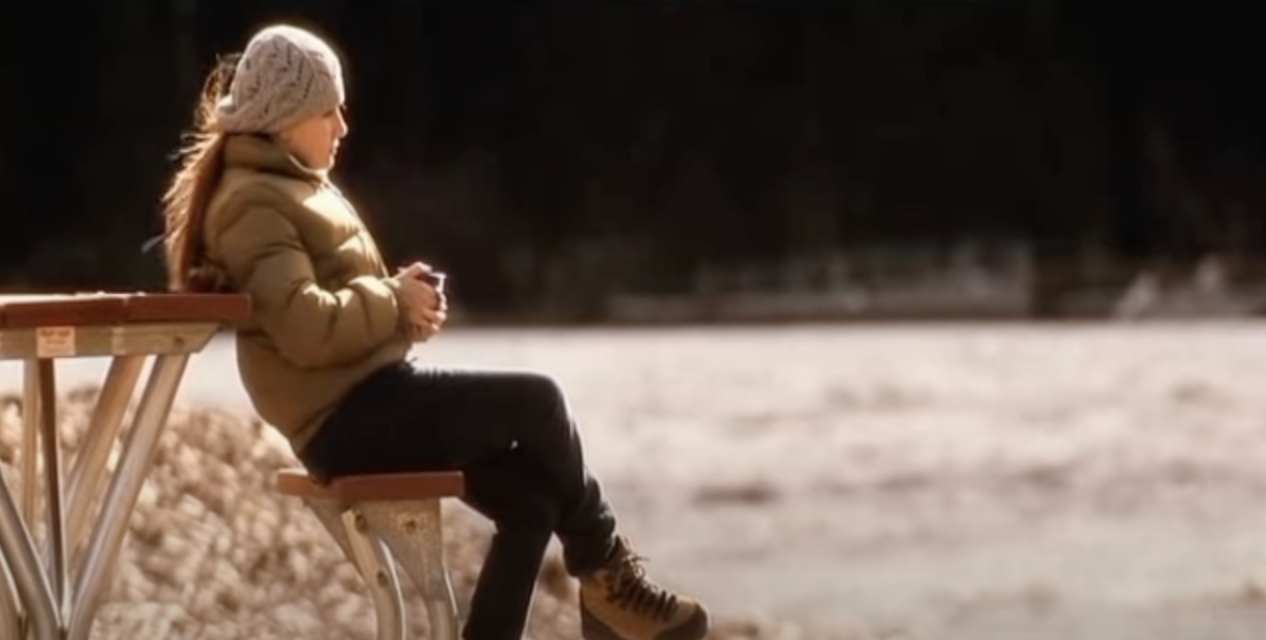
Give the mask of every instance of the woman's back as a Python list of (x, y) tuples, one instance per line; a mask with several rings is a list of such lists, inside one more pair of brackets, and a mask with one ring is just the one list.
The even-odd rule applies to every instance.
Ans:
[[(395, 292), (385, 282), (387, 271), (377, 247), (350, 204), (322, 174), (305, 167), (275, 143), (263, 136), (233, 135), (225, 140), (222, 174), (210, 198), (202, 231), (209, 261), (224, 270), (229, 288), (251, 294), (256, 308), (255, 319), (238, 330), (238, 362), (243, 382), (261, 416), (286, 434), (296, 448), (300, 448), (345, 392), (373, 371), (404, 358), (411, 344), (400, 325)], [(359, 295), (340, 296), (330, 292), (349, 291)]]

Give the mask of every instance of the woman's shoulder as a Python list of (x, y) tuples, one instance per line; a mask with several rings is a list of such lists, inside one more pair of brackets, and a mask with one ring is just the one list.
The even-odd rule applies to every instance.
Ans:
[(269, 172), (240, 168), (229, 168), (224, 172), (212, 200), (221, 199), (226, 203), (238, 202), (250, 205), (280, 205), (284, 204), (297, 205), (309, 198), (318, 191), (319, 187), (311, 182)]
[(208, 223), (227, 223), (249, 210), (261, 208), (274, 209), (283, 214), (295, 212), (303, 208), (302, 204), (316, 192), (316, 187), (305, 182), (265, 172), (239, 168), (227, 168), (209, 200)]
[(270, 173), (230, 167), (222, 176), (210, 201), (204, 229), (208, 238), (214, 239), (249, 216), (261, 215), (276, 215), (279, 223), (304, 237), (326, 238), (350, 236), (363, 230), (357, 212), (331, 183), (319, 184)]

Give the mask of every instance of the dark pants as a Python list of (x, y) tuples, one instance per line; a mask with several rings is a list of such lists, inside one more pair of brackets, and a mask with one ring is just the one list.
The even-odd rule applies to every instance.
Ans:
[(584, 463), (581, 442), (560, 389), (552, 379), (536, 373), (503, 371), (423, 370), (403, 362), (375, 373), (354, 389), (299, 456), (311, 474), (322, 479), (352, 474), (459, 469), (465, 472), (467, 493), (463, 501), (496, 523), (496, 531), (470, 604), (468, 619), (462, 635), (468, 640), (511, 640), (521, 638), (544, 553), (552, 534), (559, 535), (568, 572), (579, 576), (601, 565), (613, 548), (615, 519), (599, 485)]

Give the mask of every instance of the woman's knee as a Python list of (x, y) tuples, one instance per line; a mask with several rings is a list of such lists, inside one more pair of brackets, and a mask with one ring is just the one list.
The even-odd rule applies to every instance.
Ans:
[(564, 422), (568, 420), (568, 409), (565, 393), (555, 378), (546, 374), (537, 372), (522, 372), (515, 375), (515, 385), (525, 404), (531, 408), (532, 413), (539, 414), (544, 420)]

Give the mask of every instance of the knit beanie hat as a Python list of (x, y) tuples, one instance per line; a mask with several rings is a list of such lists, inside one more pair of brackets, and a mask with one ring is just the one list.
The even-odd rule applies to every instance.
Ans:
[(290, 25), (274, 25), (261, 30), (248, 43), (237, 64), (228, 92), (217, 105), (217, 119), (222, 130), (228, 133), (276, 133), (304, 120), (337, 109), (344, 101), (344, 91), (341, 64), (337, 55), (327, 43), (311, 32)]

